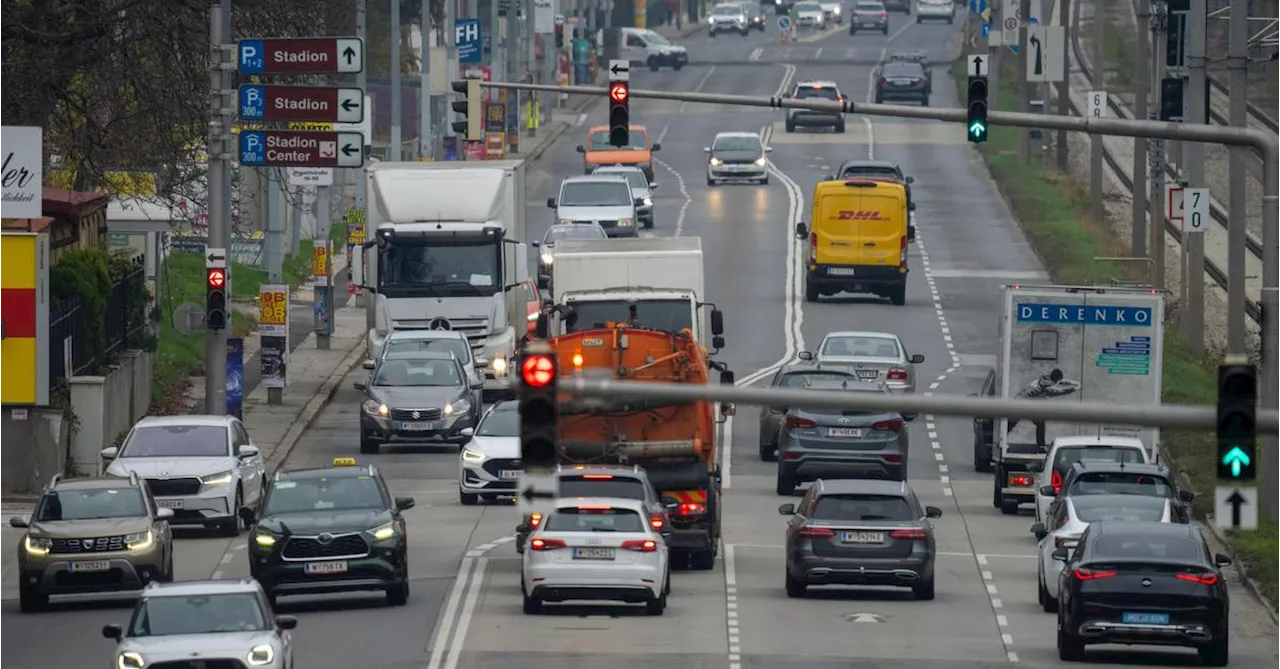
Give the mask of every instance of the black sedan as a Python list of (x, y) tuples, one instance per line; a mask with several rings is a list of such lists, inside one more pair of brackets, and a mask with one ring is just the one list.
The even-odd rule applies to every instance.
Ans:
[(875, 88), (875, 103), (882, 103), (887, 100), (912, 100), (920, 102), (924, 107), (929, 105), (931, 84), (929, 76), (919, 63), (904, 61), (891, 61), (884, 64), (880, 69)]
[(818, 480), (799, 504), (784, 504), (779, 507), (780, 514), (791, 516), (786, 535), (785, 592), (792, 598), (804, 597), (810, 585), (846, 585), (910, 587), (918, 600), (933, 600), (935, 595), (934, 563), (936, 547), (931, 519), (941, 517), (941, 509), (934, 507), (922, 507), (907, 483), (861, 479)]
[(1232, 562), (1226, 555), (1211, 555), (1200, 532), (1189, 524), (1118, 522), (1093, 522), (1080, 538), (1076, 549), (1057, 549), (1051, 557), (1065, 563), (1061, 573), (1057, 643), (1060, 660), (1083, 661), (1087, 644), (1162, 645), (1196, 647), (1205, 666), (1227, 666), (1228, 660), (1229, 594), (1221, 569)]

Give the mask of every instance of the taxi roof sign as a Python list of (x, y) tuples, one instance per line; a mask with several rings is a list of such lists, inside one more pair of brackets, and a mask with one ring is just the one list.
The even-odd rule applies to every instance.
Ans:
[(332, 466), (337, 467), (354, 467), (359, 466), (355, 457), (335, 457), (332, 462)]

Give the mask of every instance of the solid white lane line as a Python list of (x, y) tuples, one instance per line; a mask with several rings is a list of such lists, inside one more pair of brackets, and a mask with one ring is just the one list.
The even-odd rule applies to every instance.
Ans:
[[(505, 535), (468, 549), (460, 563), (458, 572), (432, 642), (432, 651), (426, 669), (451, 669), (457, 666), (459, 656), (465, 646), (467, 632), (474, 613), (487, 564), (492, 558), (484, 557), (488, 551), (514, 541), (515, 535)], [(450, 637), (456, 623), (458, 633)], [(504, 560), (521, 558), (496, 558)], [(458, 610), (460, 601), (463, 609)]]
[(476, 563), (471, 582), (467, 592), (465, 602), (458, 623), (457, 632), (450, 645), (449, 654), (443, 669), (456, 669), (459, 659), (464, 647), (469, 626), (473, 618), (475, 608), (479, 598), (481, 587), (487, 567), (488, 558), (479, 558)]
[(471, 557), (464, 557), (460, 564), (458, 575), (452, 588), (436, 632), (432, 641), (432, 650), (426, 669), (440, 669), (445, 658), (445, 653), (449, 646), (450, 637), (454, 625), (459, 603), (463, 598), (467, 583), (476, 560)]

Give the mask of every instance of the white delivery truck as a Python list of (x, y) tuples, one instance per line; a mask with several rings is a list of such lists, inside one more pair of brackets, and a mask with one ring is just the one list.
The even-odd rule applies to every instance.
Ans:
[[(1014, 285), (1003, 288), (1003, 313), (999, 323), (1001, 348), (997, 368), (999, 396), (1006, 399), (1031, 399), (1056, 402), (1103, 402), (1120, 404), (1157, 405), (1161, 397), (1164, 303), (1164, 295), (1151, 290), (1120, 287), (1090, 287)], [(1149, 452), (1151, 461), (1158, 459), (1159, 429), (1062, 421), (999, 419), (995, 426), (993, 505), (1006, 514), (1016, 514), (1020, 504), (1034, 502), (1036, 475), (1027, 467), (1043, 462), (1049, 445), (1055, 437), (1080, 435), (1130, 437), (1140, 439)]]
[(509, 394), (505, 377), (524, 333), (527, 314), (521, 286), (530, 276), (525, 238), (525, 165), (519, 160), (480, 163), (375, 163), (366, 168), (367, 196), (366, 243), (353, 261), (353, 281), (370, 292), (372, 323), (368, 336), (369, 357), (375, 360), (388, 333), (402, 329), (452, 329), (466, 334), (478, 364), (484, 368), (486, 399)]
[(675, 332), (687, 328), (692, 330), (696, 339), (714, 353), (724, 346), (722, 316), (713, 304), (705, 302), (703, 259), (700, 239), (695, 237), (664, 238), (564, 240), (557, 243), (554, 254), (551, 335), (556, 336), (571, 332), (605, 326), (609, 323), (635, 323), (648, 328)]

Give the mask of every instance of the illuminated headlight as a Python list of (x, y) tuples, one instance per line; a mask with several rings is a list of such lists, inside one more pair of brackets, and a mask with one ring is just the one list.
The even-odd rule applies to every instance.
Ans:
[(252, 648), (246, 657), (247, 664), (251, 666), (263, 666), (272, 663), (274, 659), (274, 649), (269, 645), (264, 644)]
[(462, 452), (461, 456), (463, 460), (467, 462), (478, 463), (485, 461), (487, 459), (487, 455), (481, 452), (466, 448)]
[(763, 156), (755, 161), (755, 165), (760, 166), (762, 167), (766, 165), (766, 160)]
[(497, 357), (490, 363), (490, 367), (497, 377), (505, 376), (507, 369), (507, 362), (505, 358)]
[(201, 477), (201, 483), (205, 486), (219, 486), (229, 484), (232, 480), (233, 471), (225, 471), (205, 477)]
[(41, 556), (48, 554), (52, 545), (52, 540), (47, 538), (33, 537), (29, 535), (24, 539), (23, 545), (27, 553), (32, 555)]
[(386, 405), (372, 400), (367, 400), (363, 403), (362, 407), (365, 413), (371, 415), (385, 417), (389, 414), (389, 410)]
[(839, 16), (842, 12), (842, 8), (838, 6), (832, 10), (832, 14), (836, 16)]
[(713, 157), (709, 161), (710, 165), (715, 167), (722, 166), (724, 163), (722, 159)]
[(272, 546), (277, 542), (277, 538), (271, 534), (263, 533), (258, 533), (255, 537), (254, 541), (257, 546), (268, 548)]
[(553, 254), (548, 253), (544, 253), (540, 256), (543, 264), (548, 265), (553, 264), (554, 258)]
[(634, 223), (633, 219), (627, 218), (623, 218), (618, 221), (618, 227), (633, 227)]
[(641, 199), (642, 205), (648, 207), (653, 205), (653, 200), (649, 197), (645, 197)]
[(154, 545), (154, 535), (149, 529), (147, 532), (130, 534), (124, 536), (124, 541), (129, 550), (141, 552), (148, 550)]
[(576, 222), (572, 219), (560, 218), (562, 219), (558, 219), (558, 225), (572, 225)]
[(470, 409), (470, 403), (468, 399), (463, 398), (443, 407), (443, 415), (448, 416), (464, 413)]
[(394, 538), (397, 534), (397, 530), (394, 523), (388, 523), (373, 530), (369, 531), (375, 541), (382, 541)]
[(135, 652), (124, 652), (117, 657), (116, 666), (119, 669), (143, 669), (144, 665), (144, 661), (141, 655)]

